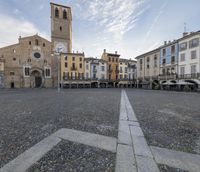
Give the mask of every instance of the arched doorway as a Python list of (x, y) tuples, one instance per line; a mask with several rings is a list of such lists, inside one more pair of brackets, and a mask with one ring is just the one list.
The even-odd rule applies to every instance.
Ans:
[(33, 84), (31, 84), (33, 88), (38, 88), (42, 87), (42, 77), (41, 73), (37, 70), (34, 70), (31, 74), (31, 83)]

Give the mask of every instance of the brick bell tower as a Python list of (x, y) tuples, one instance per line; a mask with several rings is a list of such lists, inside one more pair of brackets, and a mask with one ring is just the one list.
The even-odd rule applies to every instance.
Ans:
[(71, 53), (72, 49), (72, 19), (71, 8), (67, 6), (62, 5), (53, 3), (52, 2), (50, 3), (51, 7), (51, 32), (52, 50), (53, 52), (58, 51), (65, 53)]

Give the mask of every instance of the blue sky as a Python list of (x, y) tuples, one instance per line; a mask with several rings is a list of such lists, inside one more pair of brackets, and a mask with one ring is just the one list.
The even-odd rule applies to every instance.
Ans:
[[(54, 0), (53, 2), (71, 6), (73, 17), (73, 50), (78, 51), (84, 51), (87, 56), (100, 57), (104, 49), (110, 52), (118, 51), (122, 58), (133, 58), (141, 54), (159, 46), (162, 45), (165, 40), (169, 41), (179, 38), (184, 30), (184, 23), (187, 23), (186, 27), (189, 32), (200, 30), (200, 0)], [(42, 36), (50, 40), (50, 0), (0, 0), (0, 47), (14, 43), (16, 43), (19, 35), (24, 36), (32, 35), (38, 33)]]

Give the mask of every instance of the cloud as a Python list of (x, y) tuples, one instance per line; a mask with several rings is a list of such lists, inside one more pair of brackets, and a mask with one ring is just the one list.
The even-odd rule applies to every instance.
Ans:
[(41, 36), (47, 39), (49, 39), (49, 36), (44, 32), (39, 31), (39, 30), (35, 25), (28, 21), (22, 19), (18, 19), (10, 16), (4, 15), (0, 15), (0, 20), (2, 24), (0, 26), (0, 39), (1, 37), (0, 43), (0, 47), (6, 46), (17, 42), (18, 38), (21, 34), (22, 37), (33, 35), (37, 33)]
[(122, 38), (123, 35), (129, 31), (134, 28), (139, 17), (141, 15), (148, 9), (146, 8), (141, 9), (142, 5), (145, 5), (143, 4), (149, 0), (100, 0), (102, 1), (97, 0), (93, 0), (89, 1), (85, 0), (74, 0), (75, 5), (75, 9), (77, 6), (78, 13), (77, 11), (78, 16), (77, 17), (90, 21), (94, 22), (102, 28), (105, 33), (113, 33), (116, 38)]
[(155, 17), (147, 33), (146, 32), (145, 40), (149, 37), (155, 26), (159, 20), (161, 16), (164, 11), (165, 6), (166, 8), (167, 2), (166, 0), (164, 4), (163, 2), (163, 4)]

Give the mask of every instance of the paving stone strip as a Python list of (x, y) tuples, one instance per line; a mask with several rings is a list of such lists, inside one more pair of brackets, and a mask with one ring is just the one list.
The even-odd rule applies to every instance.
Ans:
[(157, 163), (167, 165), (171, 167), (179, 168), (187, 171), (194, 172), (199, 172), (200, 170), (200, 155), (187, 153), (183, 152), (176, 151), (163, 148), (162, 148), (151, 146), (151, 149)]
[(118, 139), (117, 148), (117, 154), (115, 171), (118, 172), (159, 172), (159, 169), (156, 163), (150, 148), (147, 143), (144, 137), (144, 135), (137, 119), (130, 103), (127, 96), (125, 91), (123, 90), (122, 89), (121, 96), (120, 112), (119, 123)]
[(14, 159), (0, 169), (0, 172), (24, 172), (29, 169), (29, 167), (36, 163), (39, 160), (48, 152), (62, 140), (66, 140), (74, 142), (79, 143), (98, 148), (112, 152), (116, 153), (116, 145), (117, 141), (116, 138), (99, 135), (76, 130), (68, 129), (61, 129), (56, 132), (50, 136), (44, 139)]

